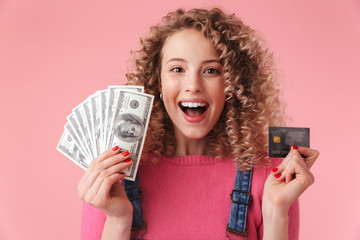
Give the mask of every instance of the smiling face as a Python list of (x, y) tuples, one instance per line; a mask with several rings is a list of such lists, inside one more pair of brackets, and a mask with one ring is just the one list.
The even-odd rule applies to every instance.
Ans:
[(186, 29), (178, 32), (167, 38), (162, 49), (161, 70), (161, 91), (163, 95), (163, 100), (166, 110), (174, 125), (176, 138), (182, 137), (192, 139), (202, 139), (209, 133), (219, 119), (225, 104), (225, 92), (224, 94), (225, 83), (222, 64), (219, 61), (219, 57), (213, 45), (209, 39), (205, 38), (201, 32), (194, 29)]

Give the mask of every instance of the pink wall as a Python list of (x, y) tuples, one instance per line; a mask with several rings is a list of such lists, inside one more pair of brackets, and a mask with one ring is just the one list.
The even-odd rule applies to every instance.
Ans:
[(360, 239), (360, 197), (358, 172), (360, 168), (359, 149), (360, 59), (360, 2), (355, 0), (291, 1), (280, 0), (268, 1), (227, 1), (201, 0), (195, 5), (193, 0), (169, 1), (162, 0), (142, 1), (135, 0), (124, 3), (120, 1), (51, 1), (45, 0), (19, 1), (1, 0), (0, 5), (0, 74), (1, 88), (0, 103), (2, 116), (0, 127), (0, 239), (10, 240), (25, 239), (78, 239), (80, 231), (80, 213), (81, 203), (77, 196), (77, 184), (84, 171), (55, 150), (67, 117), (73, 107), (97, 90), (106, 88), (109, 84), (123, 83), (130, 49), (138, 48), (138, 38), (148, 32), (149, 25), (157, 22), (165, 13), (178, 7), (209, 7), (218, 6), (229, 12), (234, 12), (246, 22), (261, 32), (278, 59), (280, 74), (289, 113), (293, 119), (292, 126), (306, 126), (311, 128), (311, 145), (321, 151), (320, 158), (312, 170), (316, 178), (315, 184), (301, 197), (301, 239)]

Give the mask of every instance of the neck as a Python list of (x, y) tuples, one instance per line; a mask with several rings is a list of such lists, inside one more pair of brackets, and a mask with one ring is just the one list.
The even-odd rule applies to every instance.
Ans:
[(196, 139), (189, 138), (180, 133), (176, 131), (175, 132), (176, 148), (175, 152), (175, 156), (196, 155), (210, 155), (209, 148), (206, 138)]

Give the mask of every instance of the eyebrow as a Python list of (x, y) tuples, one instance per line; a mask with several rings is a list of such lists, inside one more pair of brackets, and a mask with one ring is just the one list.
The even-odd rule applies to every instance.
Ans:
[(168, 60), (167, 63), (174, 61), (186, 62), (184, 59), (180, 58), (172, 58)]
[[(188, 62), (184, 59), (180, 58), (172, 58), (168, 60), (167, 63), (174, 61), (184, 62)], [(208, 59), (210, 60), (206, 60), (201, 63), (210, 63), (215, 62), (221, 64), (219, 60), (215, 59)]]

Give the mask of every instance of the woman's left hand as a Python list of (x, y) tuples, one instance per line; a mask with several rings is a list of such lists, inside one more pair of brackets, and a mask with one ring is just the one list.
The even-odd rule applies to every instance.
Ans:
[(269, 175), (265, 183), (263, 198), (265, 204), (273, 208), (280, 209), (287, 211), (291, 205), (314, 181), (314, 177), (310, 170), (310, 169), (318, 157), (320, 153), (316, 150), (304, 147), (300, 147), (292, 146), (289, 154), (285, 157), (280, 165), (272, 170), (272, 174)]
[(272, 174), (269, 175), (265, 183), (263, 195), (262, 211), (264, 228), (263, 240), (270, 240), (274, 239), (279, 240), (288, 240), (288, 226), (289, 222), (288, 213), (290, 207), (295, 201), (314, 181), (314, 177), (310, 170), (311, 167), (319, 156), (319, 152), (316, 150), (304, 147), (300, 147), (292, 146), (292, 148), (288, 155), (285, 157), (280, 165), (272, 170)]

